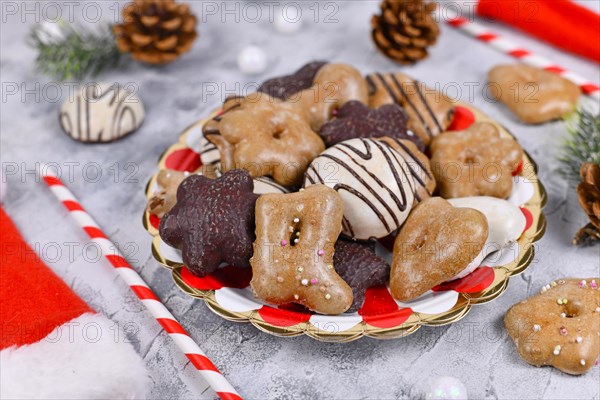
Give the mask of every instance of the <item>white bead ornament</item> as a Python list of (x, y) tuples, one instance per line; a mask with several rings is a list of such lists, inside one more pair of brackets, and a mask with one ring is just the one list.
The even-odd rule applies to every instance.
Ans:
[(279, 33), (286, 34), (290, 34), (295, 33), (299, 31), (302, 25), (302, 20), (301, 15), (297, 15), (297, 13), (292, 10), (285, 10), (281, 9), (283, 10), (278, 10), (275, 14), (274, 25), (276, 29)]
[(426, 393), (426, 399), (431, 400), (451, 399), (456, 400), (467, 400), (468, 398), (467, 390), (464, 384), (459, 379), (449, 376), (441, 376), (431, 382)]
[(242, 73), (249, 75), (255, 75), (263, 73), (267, 67), (267, 55), (263, 49), (257, 46), (252, 45), (246, 47), (242, 49), (238, 55), (237, 60), (238, 67)]

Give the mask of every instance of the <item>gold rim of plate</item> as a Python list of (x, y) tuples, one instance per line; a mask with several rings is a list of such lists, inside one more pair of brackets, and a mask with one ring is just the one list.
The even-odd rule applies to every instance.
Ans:
[[(148, 211), (144, 210), (143, 225), (153, 238), (152, 245), (152, 254), (159, 263), (170, 270), (175, 284), (186, 294), (194, 298), (202, 299), (210, 310), (224, 319), (235, 322), (249, 322), (261, 331), (280, 337), (290, 337), (304, 334), (320, 341), (346, 343), (364, 337), (379, 339), (394, 339), (404, 337), (414, 333), (422, 326), (444, 326), (458, 321), (467, 315), (472, 306), (487, 303), (497, 298), (506, 291), (511, 277), (522, 273), (530, 266), (535, 254), (534, 244), (545, 234), (546, 220), (542, 210), (548, 200), (544, 186), (537, 177), (537, 164), (525, 150), (521, 175), (533, 183), (534, 193), (524, 206), (531, 212), (533, 219), (532, 226), (518, 239), (519, 257), (509, 264), (494, 268), (494, 280), (490, 286), (478, 293), (458, 293), (457, 303), (450, 310), (437, 314), (423, 314), (415, 312), (401, 325), (390, 328), (379, 328), (360, 321), (352, 328), (338, 332), (320, 329), (309, 322), (305, 322), (287, 327), (276, 326), (265, 321), (256, 310), (244, 312), (233, 312), (222, 307), (216, 300), (214, 290), (198, 290), (188, 285), (181, 277), (182, 265), (167, 260), (160, 252), (158, 230), (151, 225)], [(170, 146), (159, 158), (157, 171), (148, 182), (145, 191), (147, 200), (153, 195), (151, 190), (155, 185), (158, 171), (165, 168), (165, 159), (175, 151), (188, 148), (187, 138), (192, 129), (202, 126), (212, 115), (187, 127), (180, 136), (178, 142)], [(503, 136), (517, 140), (505, 127), (490, 119), (474, 107), (460, 102), (456, 104), (466, 108), (475, 114), (475, 121), (488, 121), (498, 126)]]

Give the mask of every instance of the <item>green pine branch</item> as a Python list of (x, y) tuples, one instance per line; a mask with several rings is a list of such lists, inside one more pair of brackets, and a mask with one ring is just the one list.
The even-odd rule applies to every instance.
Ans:
[(566, 122), (566, 127), (568, 136), (564, 142), (562, 150), (560, 154), (559, 159), (563, 166), (561, 170), (561, 174), (570, 181), (575, 183), (580, 181), (580, 167), (585, 162), (591, 162), (600, 164), (600, 114), (595, 114), (588, 110), (580, 107)]
[(93, 30), (82, 26), (69, 25), (61, 21), (52, 25), (33, 25), (27, 42), (39, 52), (35, 61), (35, 69), (40, 73), (61, 81), (70, 80), (81, 80), (87, 77), (93, 77), (107, 69), (117, 67), (121, 54), (116, 46), (111, 26), (107, 24)]

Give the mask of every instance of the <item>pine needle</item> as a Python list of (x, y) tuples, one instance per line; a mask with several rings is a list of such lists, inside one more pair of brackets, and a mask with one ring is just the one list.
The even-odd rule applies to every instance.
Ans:
[(564, 142), (562, 151), (558, 159), (564, 167), (559, 171), (567, 179), (573, 183), (581, 182), (580, 171), (581, 165), (585, 162), (591, 162), (600, 164), (600, 114), (596, 115), (589, 110), (583, 108), (579, 108), (572, 117), (566, 120), (566, 127), (568, 136)]
[(116, 46), (110, 25), (104, 25), (93, 30), (81, 26), (71, 25), (61, 22), (50, 25), (34, 25), (30, 31), (28, 43), (39, 51), (35, 63), (35, 68), (38, 72), (60, 81), (73, 80), (81, 80), (87, 77), (93, 77), (107, 69), (117, 67), (121, 54)]

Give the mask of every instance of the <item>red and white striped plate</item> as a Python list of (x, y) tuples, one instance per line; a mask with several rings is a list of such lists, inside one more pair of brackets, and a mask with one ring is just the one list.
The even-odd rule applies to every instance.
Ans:
[[(322, 341), (343, 342), (354, 340), (364, 336), (384, 339), (401, 337), (411, 334), (424, 325), (444, 325), (457, 321), (466, 315), (472, 306), (488, 302), (502, 294), (506, 289), (511, 277), (521, 273), (528, 267), (534, 256), (534, 243), (544, 235), (546, 223), (542, 210), (546, 202), (545, 189), (537, 177), (537, 166), (526, 152), (521, 167), (514, 179), (514, 192), (508, 200), (520, 207), (526, 218), (526, 228), (517, 242), (483, 261), (482, 265), (466, 277), (437, 286), (419, 298), (405, 304), (393, 299), (386, 286), (372, 287), (367, 292), (365, 303), (357, 313), (334, 316), (319, 315), (295, 305), (277, 307), (263, 303), (254, 297), (249, 287), (252, 271), (248, 269), (226, 266), (209, 276), (202, 278), (192, 275), (182, 263), (181, 252), (169, 246), (161, 240), (158, 234), (158, 217), (145, 212), (143, 218), (144, 226), (153, 237), (152, 252), (157, 261), (171, 270), (174, 281), (181, 290), (192, 297), (203, 299), (212, 311), (228, 320), (251, 323), (261, 330), (279, 336), (292, 336), (305, 334)], [(173, 145), (159, 158), (158, 169), (174, 169), (184, 171), (195, 171), (202, 165), (201, 150), (205, 145), (201, 130), (205, 120), (201, 120), (186, 129), (180, 137), (179, 142)], [(504, 128), (470, 106), (460, 103), (450, 128), (456, 130), (464, 129), (475, 121), (488, 121), (497, 125), (505, 136), (515, 138)], [(383, 256), (390, 256), (389, 249), (394, 238), (387, 238), (380, 241), (379, 249)], [(146, 195), (149, 199), (157, 188), (155, 174), (147, 184)]]

